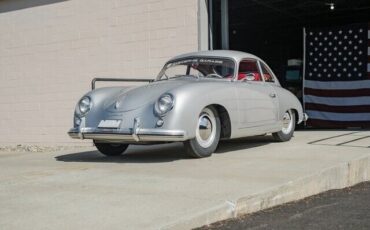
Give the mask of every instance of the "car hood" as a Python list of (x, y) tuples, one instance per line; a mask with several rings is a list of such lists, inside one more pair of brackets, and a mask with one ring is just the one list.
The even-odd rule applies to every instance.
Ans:
[(104, 106), (106, 110), (123, 112), (137, 109), (149, 103), (153, 103), (164, 93), (175, 88), (191, 83), (193, 81), (185, 80), (166, 80), (162, 81), (159, 81), (148, 84), (147, 85), (124, 89), (117, 94), (116, 96), (108, 98), (105, 101)]

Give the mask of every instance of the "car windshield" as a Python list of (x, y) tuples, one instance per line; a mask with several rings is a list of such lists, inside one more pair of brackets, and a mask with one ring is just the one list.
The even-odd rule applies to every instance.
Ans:
[(226, 79), (231, 79), (234, 75), (234, 71), (235, 65), (233, 61), (229, 59), (221, 58), (208, 58), (198, 57), (192, 58), (177, 60), (167, 63), (162, 70), (158, 76), (158, 80), (168, 79), (180, 77), (193, 77), (197, 78), (201, 77), (205, 78)]

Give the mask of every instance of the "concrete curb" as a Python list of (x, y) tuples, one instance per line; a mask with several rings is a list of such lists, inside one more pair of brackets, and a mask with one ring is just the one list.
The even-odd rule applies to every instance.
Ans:
[(227, 201), (220, 205), (184, 218), (173, 223), (169, 224), (160, 229), (190, 229), (230, 218), (236, 217), (241, 215), (258, 211), (285, 203), (297, 200), (333, 189), (339, 189), (351, 186), (361, 182), (370, 180), (370, 158), (368, 155), (348, 162), (344, 162), (333, 167), (324, 169), (317, 173), (306, 176), (276, 187), (255, 194), (240, 198), (235, 202)]

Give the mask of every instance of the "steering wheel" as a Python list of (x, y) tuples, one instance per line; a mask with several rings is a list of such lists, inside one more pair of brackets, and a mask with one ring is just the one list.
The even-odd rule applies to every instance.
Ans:
[(208, 74), (204, 77), (212, 77), (213, 76), (218, 78), (223, 79), (223, 76), (220, 75), (215, 73), (212, 73)]

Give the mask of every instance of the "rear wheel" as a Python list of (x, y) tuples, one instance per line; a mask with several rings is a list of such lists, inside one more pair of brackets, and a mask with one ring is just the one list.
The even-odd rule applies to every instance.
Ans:
[(110, 143), (98, 143), (94, 142), (95, 145), (99, 152), (107, 156), (118, 156), (123, 154), (128, 147), (128, 144)]
[(293, 135), (295, 128), (295, 113), (291, 110), (287, 110), (289, 111), (286, 111), (283, 117), (283, 127), (281, 131), (277, 132), (272, 134), (275, 140), (280, 142), (289, 141)]
[(192, 139), (185, 142), (184, 144), (188, 155), (192, 157), (197, 158), (207, 157), (211, 155), (216, 149), (219, 142), (221, 130), (221, 126), (220, 119), (215, 109), (211, 107), (207, 107), (202, 110), (199, 116), (197, 125), (196, 130), (196, 136)]

